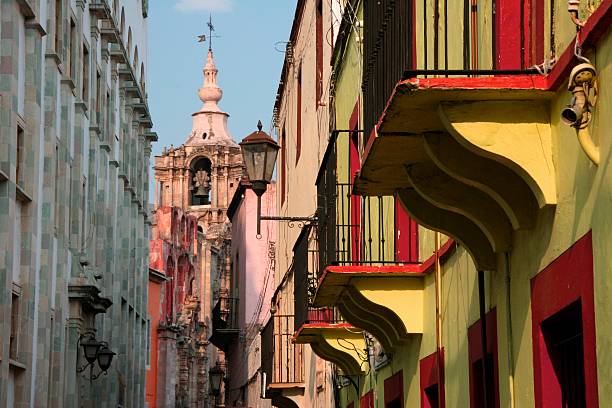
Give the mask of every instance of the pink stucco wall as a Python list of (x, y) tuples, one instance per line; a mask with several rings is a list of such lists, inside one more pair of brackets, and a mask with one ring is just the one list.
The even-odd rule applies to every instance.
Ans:
[[(261, 221), (261, 239), (257, 239), (256, 234), (257, 206), (257, 196), (248, 188), (244, 193), (244, 198), (233, 219), (232, 226), (232, 258), (235, 282), (238, 291), (237, 295), (240, 299), (240, 313), (239, 320), (244, 327), (250, 324), (262, 324), (269, 311), (270, 299), (274, 289), (274, 277), (270, 270), (271, 264), (269, 257), (269, 244), (276, 241), (276, 222), (266, 221)], [(275, 215), (275, 184), (270, 184), (266, 193), (262, 197), (262, 215)]]
[[(274, 291), (274, 263), (270, 258), (270, 244), (275, 245), (277, 221), (261, 221), (261, 239), (256, 238), (257, 212), (257, 197), (249, 188), (243, 192), (243, 198), (232, 219), (232, 261), (234, 296), (239, 298), (239, 319), (241, 331), (245, 337), (245, 342), (235, 342), (229, 355), (235, 358), (229, 357), (230, 389), (238, 390), (248, 383), (248, 395), (257, 392), (258, 382), (249, 384), (249, 380), (255, 375), (260, 365), (260, 349), (259, 328), (265, 321), (269, 315), (271, 297)], [(262, 197), (262, 215), (276, 215), (275, 183), (269, 185), (267, 191)], [(239, 397), (230, 394), (230, 406)], [(276, 253), (272, 248), (272, 254)]]

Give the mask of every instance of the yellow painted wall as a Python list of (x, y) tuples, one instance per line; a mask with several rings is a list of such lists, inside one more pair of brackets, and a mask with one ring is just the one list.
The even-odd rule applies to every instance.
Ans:
[[(591, 229), (593, 234), (593, 250), (599, 401), (605, 404), (612, 396), (612, 324), (612, 228), (612, 87), (612, 36), (609, 32), (598, 44), (596, 52), (585, 53), (599, 70), (599, 98), (590, 128), (601, 154), (601, 163), (598, 168), (589, 161), (579, 146), (574, 129), (561, 123), (559, 113), (572, 97), (563, 84), (549, 106), (553, 141), (553, 159), (556, 171), (557, 205), (539, 212), (534, 228), (514, 232), (512, 250), (508, 256), (511, 281), (511, 299), (515, 378), (514, 392), (516, 408), (534, 406), (533, 362), (530, 298), (530, 280)], [(443, 285), (443, 345), (445, 349), (446, 407), (469, 407), (469, 392), (467, 328), (478, 319), (477, 275), (472, 260), (465, 250), (460, 246), (442, 267)], [(362, 395), (374, 386), (379, 408), (382, 404), (384, 379), (403, 368), (406, 407), (420, 407), (418, 360), (435, 351), (435, 296), (433, 276), (426, 278), (425, 300), (425, 334), (411, 337), (395, 354), (390, 364), (377, 371), (373, 370), (359, 379)], [(508, 312), (506, 305), (505, 257), (500, 255), (498, 272), (489, 273), (486, 283), (487, 307), (497, 307), (497, 323), (500, 406), (510, 406), (508, 350)], [(559, 56), (572, 40), (575, 30), (567, 15), (565, 3), (556, 2), (556, 49)], [(421, 260), (434, 251), (434, 233), (419, 227)], [(353, 386), (341, 389), (343, 407), (352, 401), (358, 406)], [(488, 67), (491, 56), (481, 52), (481, 67)], [(490, 22), (483, 20), (479, 29), (484, 32), (490, 28)], [(420, 1), (416, 6), (421, 20), (423, 9)], [(484, 13), (490, 2), (480, 2)], [(422, 61), (422, 47), (418, 47), (418, 59)], [(417, 38), (422, 44), (422, 37), (417, 30)], [(481, 47), (489, 48), (484, 38)]]

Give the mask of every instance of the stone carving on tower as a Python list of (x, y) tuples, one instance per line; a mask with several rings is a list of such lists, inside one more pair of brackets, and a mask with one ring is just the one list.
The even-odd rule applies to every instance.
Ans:
[[(196, 220), (199, 240), (202, 244), (202, 252), (198, 256), (198, 266), (194, 284), (198, 289), (189, 292), (196, 295), (184, 297), (177, 323), (178, 327), (201, 327), (200, 331), (177, 334), (176, 387), (176, 406), (213, 406), (215, 397), (208, 395), (208, 373), (210, 366), (223, 361), (223, 353), (213, 348), (208, 341), (212, 329), (211, 314), (212, 306), (230, 279), (230, 226), (227, 217), (227, 209), (242, 177), (244, 169), (240, 148), (230, 134), (227, 126), (228, 114), (220, 109), (218, 104), (224, 94), (217, 83), (218, 70), (215, 65), (212, 48), (209, 46), (206, 63), (203, 70), (203, 84), (198, 91), (198, 95), (203, 104), (199, 110), (192, 114), (192, 128), (184, 143), (177, 147), (164, 148), (162, 154), (155, 157), (155, 208), (170, 207), (180, 209), (183, 214)], [(203, 344), (206, 350), (202, 365), (190, 365), (190, 355), (201, 355)]]

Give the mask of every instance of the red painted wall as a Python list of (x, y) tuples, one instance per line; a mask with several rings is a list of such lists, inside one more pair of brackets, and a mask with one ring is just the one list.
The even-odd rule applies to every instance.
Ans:
[[(435, 352), (420, 360), (419, 366), (420, 378), (421, 408), (432, 408), (430, 403), (426, 394), (427, 389), (437, 384), (439, 388), (439, 400), (438, 408), (445, 408), (444, 368), (444, 349), (442, 348), (439, 353)], [(437, 371), (439, 367), (441, 371)]]
[(401, 369), (400, 371), (388, 378), (384, 382), (384, 399), (385, 407), (389, 407), (394, 401), (399, 400), (400, 402), (400, 406), (404, 407), (403, 379), (403, 373)]
[(157, 330), (162, 314), (161, 306), (162, 292), (162, 284), (151, 281), (149, 281), (148, 307), (148, 311), (150, 318), (150, 329), (151, 335), (150, 340), (150, 365), (146, 372), (146, 400), (150, 408), (155, 408), (157, 399), (157, 379), (158, 369), (157, 371), (158, 339)]
[(596, 338), (593, 283), (593, 262), (592, 235), (590, 231), (531, 280), (532, 339), (533, 343), (534, 389), (536, 407), (561, 407), (560, 387), (554, 371), (553, 363), (547, 349), (541, 323), (576, 301), (580, 301), (582, 318), (582, 331), (586, 407), (598, 407), (598, 389), (596, 354)]

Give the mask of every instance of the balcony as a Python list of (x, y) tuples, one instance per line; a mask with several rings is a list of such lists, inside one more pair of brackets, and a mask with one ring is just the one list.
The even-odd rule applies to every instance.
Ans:
[[(576, 62), (573, 40), (560, 55), (555, 40), (566, 37), (567, 28), (545, 15), (552, 3), (548, 0), (527, 16), (522, 16), (520, 7), (515, 4), (497, 10), (494, 25), (471, 24), (478, 15), (467, 7), (452, 16), (452, 24), (436, 13), (426, 13), (418, 2), (412, 10), (405, 10), (404, 2), (382, 0), (364, 5), (364, 94), (365, 134), (370, 137), (365, 148), (360, 173), (355, 183), (355, 193), (374, 197), (396, 195), (411, 216), (422, 225), (451, 236), (467, 248), (479, 270), (496, 270), (501, 253), (508, 251), (518, 230), (531, 230), (540, 212), (551, 212), (557, 201), (551, 120), (556, 120), (559, 91)], [(610, 2), (601, 2), (580, 31), (581, 47), (594, 47), (609, 25), (612, 13)], [(548, 75), (542, 75), (531, 66), (541, 63), (552, 54), (557, 59)], [(398, 32), (406, 34), (397, 42)]]
[(212, 311), (212, 334), (209, 340), (216, 347), (224, 351), (226, 351), (228, 347), (232, 342), (236, 341), (240, 332), (238, 318), (238, 307), (239, 303), (237, 298), (233, 298), (222, 296), (221, 295)]
[(398, 84), (376, 128), (376, 136), (369, 141), (355, 189), (357, 193), (367, 195), (397, 195), (410, 215), (422, 225), (449, 235), (464, 245), (471, 254), (479, 270), (497, 270), (497, 255), (510, 249), (513, 230), (531, 228), (540, 209), (556, 203), (555, 179), (548, 105), (553, 93), (546, 90), (538, 78), (518, 77), (513, 78), (451, 78), (409, 79)]
[[(343, 370), (359, 374), (362, 364), (359, 347), (337, 350), (340, 337), (354, 344), (361, 344), (364, 335), (357, 335), (347, 324), (363, 329), (374, 335), (388, 353), (393, 351), (398, 343), (410, 335), (423, 332), (423, 304), (424, 280), (430, 268), (418, 262), (418, 226), (396, 204), (393, 197), (363, 197), (353, 194), (353, 178), (359, 168), (358, 140), (355, 133), (333, 132), (317, 178), (318, 202), (318, 224), (315, 233), (315, 245), (308, 244), (305, 235), (298, 240), (294, 249), (294, 259), (296, 314), (302, 317), (296, 328), (296, 341), (306, 341), (319, 347), (318, 353), (328, 358), (334, 353), (342, 357)], [(308, 254), (314, 248), (318, 263), (307, 264)], [(340, 317), (345, 321), (337, 322)]]
[(274, 405), (282, 407), (282, 399), (302, 394), (304, 389), (303, 366), (303, 346), (292, 341), (294, 322), (294, 315), (273, 315), (266, 324), (261, 334), (262, 349), (261, 358), (261, 364), (265, 379), (265, 398), (271, 398)]

